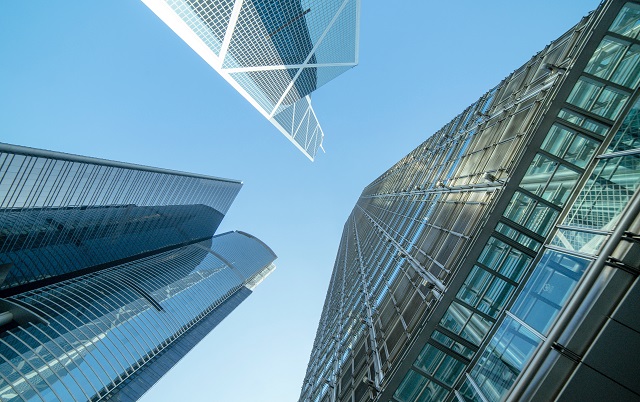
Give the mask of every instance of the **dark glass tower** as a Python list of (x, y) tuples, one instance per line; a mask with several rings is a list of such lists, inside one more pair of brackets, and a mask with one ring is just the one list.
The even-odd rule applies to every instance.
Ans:
[(640, 2), (607, 1), (517, 70), (365, 188), (346, 223), (300, 397), (304, 402), (373, 401), (385, 402), (539, 400), (636, 400), (640, 399), (638, 349), (640, 334), (638, 273), (640, 266), (640, 119)]
[(261, 241), (243, 232), (214, 233), (241, 187), (241, 182), (0, 144), (0, 312), (0, 399), (9, 401), (90, 400), (136, 400), (243, 300), (260, 281), (274, 269), (275, 254)]

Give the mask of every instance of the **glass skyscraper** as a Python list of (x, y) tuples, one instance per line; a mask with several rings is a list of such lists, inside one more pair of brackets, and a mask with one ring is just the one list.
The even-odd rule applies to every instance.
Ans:
[(309, 93), (358, 64), (358, 40), (360, 0), (287, 0), (275, 1), (253, 0), (141, 0), (302, 152), (312, 161), (321, 146), (324, 134), (311, 105)]
[(213, 235), (241, 187), (241, 182), (9, 145), (0, 143), (0, 401), (136, 400), (243, 300), (274, 268), (275, 253), (254, 236), (239, 231)]
[(640, 194), (640, 2), (609, 0), (548, 46), (366, 187), (346, 222), (301, 393), (300, 402), (369, 401), (391, 402), (537, 400), (542, 401), (639, 400), (640, 290)]

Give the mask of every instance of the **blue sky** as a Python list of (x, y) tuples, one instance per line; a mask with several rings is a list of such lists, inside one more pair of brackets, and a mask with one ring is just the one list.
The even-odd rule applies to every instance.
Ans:
[(168, 401), (279, 402), (297, 401), (343, 226), (362, 188), (598, 5), (598, 0), (479, 1), (424, 1), (404, 2), (362, 1), (360, 65), (319, 89), (311, 98), (324, 132), (326, 154), (319, 154), (313, 164), (301, 153), (139, 1), (51, 1), (4, 1), (0, 13), (0, 141), (22, 145), (243, 180), (244, 186), (218, 232), (240, 229), (262, 238), (278, 255), (277, 269), (257, 290), (143, 398), (143, 402)]

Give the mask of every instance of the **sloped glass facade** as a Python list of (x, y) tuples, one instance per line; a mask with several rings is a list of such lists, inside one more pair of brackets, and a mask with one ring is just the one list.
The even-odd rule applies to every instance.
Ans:
[(230, 83), (259, 111), (308, 157), (313, 160), (322, 142), (324, 134), (311, 105), (310, 93), (358, 63), (358, 42), (359, 0), (327, 0), (317, 1), (305, 0), (269, 1), (239, 0), (142, 0), (145, 4)]
[[(640, 61), (636, 55), (640, 8), (637, 2), (607, 1), (575, 27), (555, 41), (364, 189), (345, 226), (299, 401), (312, 402), (414, 401), (589, 400), (589, 395), (619, 395), (630, 401), (640, 397), (637, 386), (638, 364), (628, 357), (624, 372), (614, 371), (625, 352), (621, 342), (610, 340), (624, 333), (632, 345), (640, 345), (640, 326), (634, 309), (637, 293), (639, 213), (637, 127)], [(623, 307), (630, 311), (618, 321), (612, 319)], [(578, 388), (582, 390), (583, 399), (575, 399)], [(618, 354), (606, 354), (604, 350), (619, 350)]]
[(242, 184), (235, 181), (9, 145), (0, 143), (0, 337), (0, 401), (37, 401), (136, 400), (252, 292), (257, 284), (273, 271), (276, 257), (272, 250), (258, 239), (243, 231), (213, 235)]
[[(175, 342), (196, 330), (192, 328), (208, 321), (210, 315), (220, 315), (219, 309), (228, 309), (229, 302), (234, 307), (251, 292), (244, 286), (251, 278), (270, 266), (276, 256), (259, 241), (237, 232), (230, 232), (211, 239), (59, 283), (9, 297), (8, 301), (18, 304), (38, 314), (43, 321), (6, 329), (0, 335), (0, 371), (4, 384), (0, 388), (0, 397), (4, 400), (98, 400), (103, 399), (134, 400), (141, 395), (137, 388), (153, 385), (146, 371), (153, 372), (155, 381), (179, 359), (159, 367), (154, 362), (159, 354), (171, 353)], [(229, 263), (236, 255), (242, 255), (244, 260)], [(140, 375), (147, 381), (135, 380)], [(189, 349), (198, 342), (191, 342)]]

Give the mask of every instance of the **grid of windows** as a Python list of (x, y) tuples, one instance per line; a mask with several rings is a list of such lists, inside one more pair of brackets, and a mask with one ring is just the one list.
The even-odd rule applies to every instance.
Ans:
[[(270, 2), (246, 0), (145, 0), (146, 4), (203, 57), (227, 80), (240, 89), (240, 93), (246, 98), (306, 155), (313, 160), (322, 142), (323, 133), (311, 106), (309, 95), (318, 88), (357, 64), (357, 31), (359, 15), (359, 0), (291, 0)], [(305, 116), (298, 118), (294, 107), (301, 110)]]
[[(55, 284), (13, 296), (8, 299), (36, 313), (46, 321), (19, 325), (5, 330), (0, 335), (0, 396), (5, 401), (58, 400), (97, 400), (109, 397), (114, 390), (120, 392), (123, 384), (150, 369), (147, 364), (160, 354), (170, 350), (179, 339), (212, 314), (227, 300), (270, 266), (276, 257), (270, 249), (254, 237), (238, 232), (230, 232), (211, 239)], [(171, 367), (154, 367), (163, 374)]]
[[(299, 400), (306, 402), (351, 401), (499, 401), (512, 385), (578, 285), (595, 254), (608, 239), (638, 188), (638, 104), (629, 110), (640, 75), (636, 55), (640, 8), (634, 3), (626, 4), (606, 35), (591, 37), (602, 13), (610, 12), (606, 4), (548, 47), (365, 188), (346, 224)], [(578, 60), (585, 69), (567, 73)]]

